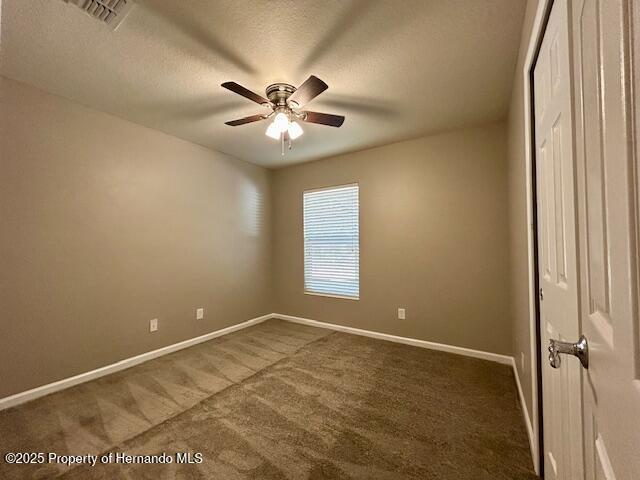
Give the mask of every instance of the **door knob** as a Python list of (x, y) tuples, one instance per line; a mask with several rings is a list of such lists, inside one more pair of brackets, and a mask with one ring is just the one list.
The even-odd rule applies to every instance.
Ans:
[(561, 363), (560, 354), (567, 354), (572, 355), (578, 358), (582, 366), (586, 369), (588, 369), (588, 343), (585, 336), (581, 335), (578, 342), (574, 343), (559, 341), (561, 340), (550, 339), (548, 348), (549, 354), (549, 363), (554, 368), (559, 368)]

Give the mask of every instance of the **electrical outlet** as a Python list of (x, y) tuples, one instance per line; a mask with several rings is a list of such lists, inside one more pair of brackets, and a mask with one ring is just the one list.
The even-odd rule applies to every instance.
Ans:
[(158, 327), (158, 319), (152, 319), (151, 321), (150, 319), (149, 328), (150, 332), (154, 332), (157, 331)]
[(196, 319), (198, 320), (202, 320), (204, 317), (204, 308), (197, 308), (196, 311)]
[(398, 308), (398, 319), (403, 320), (406, 318), (405, 309), (403, 308)]

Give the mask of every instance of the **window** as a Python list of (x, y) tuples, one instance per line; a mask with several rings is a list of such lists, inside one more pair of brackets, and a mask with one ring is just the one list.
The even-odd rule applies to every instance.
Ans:
[(354, 184), (304, 192), (303, 196), (304, 234), (304, 281), (305, 293), (342, 297), (355, 299), (359, 299), (359, 192), (357, 184)]

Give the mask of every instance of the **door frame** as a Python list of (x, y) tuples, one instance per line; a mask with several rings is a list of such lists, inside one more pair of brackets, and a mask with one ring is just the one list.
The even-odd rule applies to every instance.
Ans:
[(529, 313), (530, 357), (532, 404), (532, 410), (530, 419), (524, 403), (526, 420), (535, 472), (540, 476), (544, 476), (543, 441), (542, 378), (540, 327), (540, 306), (538, 293), (539, 285), (537, 239), (536, 167), (535, 154), (535, 137), (533, 72), (542, 42), (553, 3), (553, 0), (539, 0), (525, 52), (525, 56), (521, 72), (523, 87), (523, 119), (525, 127), (525, 158), (527, 226)]

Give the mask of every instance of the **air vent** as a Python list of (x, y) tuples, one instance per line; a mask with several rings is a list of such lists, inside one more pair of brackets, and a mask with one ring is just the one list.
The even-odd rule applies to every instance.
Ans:
[(115, 31), (122, 22), (130, 11), (134, 4), (133, 0), (65, 0), (66, 2), (71, 3), (77, 6), (94, 18), (108, 25)]

